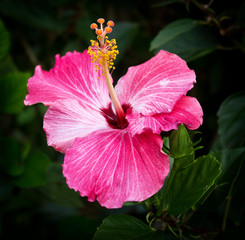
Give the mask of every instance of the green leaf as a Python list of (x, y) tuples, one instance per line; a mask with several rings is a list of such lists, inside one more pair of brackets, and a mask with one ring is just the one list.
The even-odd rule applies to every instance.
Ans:
[(40, 152), (35, 152), (26, 159), (23, 173), (19, 176), (13, 179), (13, 183), (17, 186), (23, 188), (31, 188), (43, 185), (46, 183), (47, 173), (47, 169), (51, 162), (49, 158), (44, 153)]
[[(243, 147), (244, 148), (225, 149), (224, 149), (221, 151), (215, 153), (215, 157), (220, 160), (220, 161), (222, 165), (222, 169), (221, 167), (222, 172), (219, 178), (218, 182), (220, 182), (220, 180), (225, 178), (226, 180), (226, 182), (230, 182), (231, 179), (226, 175), (234, 176), (235, 172), (237, 172), (241, 162), (245, 160), (244, 158), (245, 156), (245, 148)], [(234, 171), (229, 171), (232, 169)]]
[(191, 19), (181, 19), (171, 23), (168, 25), (158, 33), (158, 34), (153, 40), (150, 47), (150, 51), (160, 48), (163, 44), (167, 42), (172, 41), (177, 37), (182, 34), (188, 31), (194, 27), (196, 22)]
[(26, 87), (28, 79), (31, 75), (28, 73), (24, 73), (17, 72), (13, 73), (10, 73), (3, 76), (0, 76), (0, 101), (1, 103), (0, 108), (0, 112), (9, 113), (18, 113), (23, 109), (24, 105), (24, 99), (27, 92), (27, 87)]
[(242, 170), (239, 175), (239, 170), (245, 161), (245, 149), (243, 146), (242, 148), (224, 149), (210, 153), (217, 159), (218, 159), (221, 164), (221, 172), (215, 183), (213, 187), (208, 191), (200, 202), (203, 206), (205, 208), (212, 211), (222, 204), (223, 204), (225, 200), (228, 195), (232, 196), (232, 199), (236, 194), (238, 198), (241, 198), (241, 191), (238, 190), (241, 188), (240, 184), (245, 181), (244, 175)]
[(11, 56), (9, 55), (5, 57), (0, 63), (0, 77), (2, 74), (2, 76), (12, 72), (17, 72), (17, 69), (13, 61)]
[(237, 93), (232, 95), (225, 100), (220, 107), (219, 111), (218, 112), (218, 132), (222, 146), (228, 148), (245, 146), (245, 129), (244, 125), (245, 121), (245, 92), (240, 92), (242, 93)]
[(140, 220), (134, 217), (127, 215), (112, 215), (104, 219), (102, 224), (98, 229), (94, 236), (93, 240), (158, 240), (163, 239), (163, 232), (159, 231), (154, 231), (147, 225)]
[(24, 170), (24, 160), (30, 149), (30, 147), (29, 143), (23, 144), (13, 139), (9, 138), (4, 138), (0, 140), (0, 144), (2, 148), (0, 159), (0, 163), (3, 170), (11, 176), (18, 176), (22, 174)]
[[(194, 161), (195, 155), (195, 154), (192, 141), (188, 132), (183, 124), (180, 124), (177, 130), (173, 130), (169, 138), (164, 137), (164, 145), (166, 148), (166, 150), (163, 146), (163, 150), (165, 150), (165, 153), (169, 155), (170, 169), (171, 172), (172, 170), (174, 165), (174, 169), (180, 169), (185, 167), (189, 164)], [(169, 174), (165, 181), (163, 186), (162, 188), (157, 194), (161, 199), (163, 195), (167, 186), (170, 186), (170, 182), (174, 179), (173, 178), (172, 174)], [(163, 204), (162, 202), (161, 205)]]
[(213, 184), (216, 179), (220, 173), (221, 169), (220, 163), (211, 155), (209, 155), (200, 157), (193, 162), (188, 165), (184, 168), (179, 168), (173, 167), (170, 177), (166, 185), (162, 201), (164, 202), (165, 208), (169, 214), (177, 215), (185, 213), (189, 209), (195, 205), (195, 204), (205, 193)]
[(222, 171), (219, 177), (216, 182), (215, 187), (209, 195), (207, 199), (204, 204), (205, 208), (210, 210), (217, 209), (217, 208), (221, 209), (225, 206), (226, 215), (229, 219), (229, 221), (233, 220), (237, 225), (244, 217), (244, 204), (245, 192), (244, 194), (245, 178), (244, 174), (245, 166), (245, 148), (244, 147), (240, 148), (226, 149), (212, 153), (222, 164)]
[(217, 48), (218, 44), (216, 39), (209, 28), (206, 26), (201, 25), (196, 21), (192, 19), (181, 19), (171, 23), (161, 30), (151, 43), (150, 50), (157, 52), (161, 49), (174, 53), (178, 55), (187, 61), (191, 61), (207, 54), (213, 51)]
[(49, 201), (63, 206), (72, 207), (76, 207), (81, 208), (83, 205), (82, 199), (79, 193), (71, 189), (69, 189), (66, 183), (65, 179), (62, 174), (62, 168), (61, 164), (56, 163), (52, 163), (48, 169), (47, 174), (47, 182), (44, 186), (40, 187), (40, 191), (44, 197), (45, 198)]
[(4, 26), (3, 22), (0, 19), (0, 60), (1, 60), (5, 57), (9, 50), (10, 46), (10, 37), (8, 32)]
[[(224, 149), (220, 151), (212, 153), (216, 158), (220, 160), (222, 167), (221, 169), (222, 171), (218, 179), (217, 180), (217, 185), (220, 185), (224, 194), (227, 194), (229, 189), (230, 189), (232, 183), (236, 177), (240, 167), (245, 161), (245, 149), (243, 146), (242, 148), (226, 149)], [(233, 191), (237, 190), (236, 189), (236, 186), (235, 185)], [(229, 194), (233, 194), (232, 192)]]
[(36, 118), (37, 113), (35, 107), (36, 106), (29, 106), (25, 108), (24, 107), (23, 111), (22, 111), (17, 115), (16, 119), (16, 123), (20, 126), (26, 125), (29, 124), (34, 121), (35, 116)]

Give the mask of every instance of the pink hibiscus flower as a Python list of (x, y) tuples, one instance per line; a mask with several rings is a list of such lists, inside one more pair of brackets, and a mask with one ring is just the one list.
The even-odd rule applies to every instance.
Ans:
[(103, 206), (110, 208), (120, 208), (125, 201), (142, 201), (153, 195), (162, 187), (169, 170), (169, 163), (168, 156), (162, 152), (163, 139), (159, 136), (161, 132), (177, 128), (179, 124), (183, 123), (190, 129), (197, 129), (202, 122), (202, 108), (195, 98), (186, 96), (187, 91), (191, 89), (195, 80), (195, 72), (189, 69), (184, 60), (175, 55), (165, 51), (161, 51), (150, 60), (140, 65), (129, 68), (127, 73), (118, 82), (114, 90), (109, 69), (113, 67), (113, 62), (117, 53), (115, 40), (110, 41), (104, 36), (112, 30), (113, 22), (109, 21), (106, 28), (103, 28), (104, 19), (98, 19), (102, 28), (97, 29), (97, 24), (92, 24), (91, 28), (95, 29), (100, 43), (93, 41), (89, 51), (68, 53), (62, 57), (56, 54), (56, 62), (54, 68), (49, 71), (42, 70), (40, 66), (36, 67), (34, 76), (29, 79), (28, 84), (29, 91), (24, 103), (30, 105), (41, 102), (49, 107), (44, 118), (44, 129), (47, 135), (48, 145), (65, 154), (63, 166), (63, 173), (66, 178), (68, 186), (80, 192), (81, 196), (87, 196), (89, 201), (97, 201)]

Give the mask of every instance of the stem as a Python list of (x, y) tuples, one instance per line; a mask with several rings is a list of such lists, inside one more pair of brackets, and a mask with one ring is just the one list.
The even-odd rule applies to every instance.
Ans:
[(170, 225), (168, 225), (168, 229), (172, 232), (175, 237), (178, 238), (179, 237), (175, 232)]
[(214, 1), (215, 0), (209, 0), (211, 1), (207, 4), (208, 6), (209, 7), (210, 7)]
[(226, 200), (227, 198), (227, 200), (225, 208), (225, 209), (222, 225), (222, 231), (225, 231), (226, 227), (227, 219), (230, 207), (231, 201), (231, 196), (227, 196)]
[(183, 220), (182, 224), (180, 225), (184, 225), (187, 221), (188, 223), (188, 220), (192, 217), (195, 212), (192, 208), (191, 214), (190, 212), (189, 215), (186, 216)]
[(162, 215), (164, 201), (162, 200), (161, 199), (160, 206), (159, 204), (158, 209), (156, 215), (158, 217), (160, 217), (161, 213)]
[(105, 78), (108, 89), (111, 99), (113, 105), (116, 112), (117, 118), (118, 116), (119, 121), (124, 121), (125, 115), (124, 111), (119, 101), (113, 86), (112, 83), (112, 79), (109, 73), (109, 70), (108, 65), (106, 60), (105, 59), (103, 60), (102, 69), (103, 73)]
[(215, 23), (216, 26), (220, 29), (221, 27), (218, 19), (215, 13), (210, 7), (210, 6), (212, 3), (212, 1), (208, 2), (210, 3), (206, 5), (204, 5), (200, 3), (196, 0), (191, 0), (192, 3), (203, 12), (209, 17), (210, 17), (211, 21)]

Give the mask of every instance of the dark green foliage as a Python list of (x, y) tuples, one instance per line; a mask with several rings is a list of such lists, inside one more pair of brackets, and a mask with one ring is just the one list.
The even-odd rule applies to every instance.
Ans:
[(27, 84), (27, 80), (30, 76), (30, 74), (26, 73), (15, 72), (13, 73), (9, 73), (0, 77), (0, 102), (1, 100), (0, 112), (11, 113), (19, 113), (24, 108), (23, 101), (24, 98), (27, 93), (26, 84)]
[(137, 218), (127, 215), (112, 215), (103, 220), (102, 224), (98, 229), (93, 239), (94, 240), (118, 240), (116, 239), (125, 240), (158, 240), (162, 239), (163, 235), (163, 233), (159, 231), (156, 231), (152, 229), (146, 224)]
[(10, 38), (9, 34), (6, 29), (5, 30), (4, 24), (1, 20), (0, 18), (0, 60), (1, 60), (5, 57), (8, 52), (10, 45)]
[(168, 25), (158, 33), (158, 35), (152, 40), (150, 50), (153, 50), (157, 52), (161, 49), (176, 53), (178, 55), (187, 61), (194, 60), (211, 52), (218, 48), (218, 42), (208, 26), (204, 26), (192, 19), (180, 19)]
[[(78, 239), (93, 240), (114, 239), (120, 240), (133, 239), (147, 240), (152, 239), (240, 239), (240, 235), (244, 236), (245, 214), (245, 176), (245, 127), (244, 59), (245, 47), (245, 3), (239, 0), (230, 2), (193, 0), (143, 1), (122, 1), (44, 0), (30, 1), (0, 0), (0, 199), (0, 239)], [(154, 196), (141, 203), (128, 203), (120, 210), (107, 210), (80, 197), (79, 193), (69, 189), (62, 174), (63, 156), (47, 146), (45, 133), (42, 128), (43, 116), (47, 108), (40, 104), (29, 107), (24, 107), (24, 99), (27, 92), (26, 84), (36, 65), (41, 64), (43, 69), (48, 69), (54, 65), (54, 55), (58, 53), (63, 55), (68, 51), (84, 51), (96, 36), (88, 26), (99, 17), (115, 21), (115, 26), (110, 36), (116, 38), (120, 52), (113, 75), (115, 82), (122, 77), (130, 66), (139, 64), (149, 59), (161, 48), (177, 54), (188, 61), (188, 66), (196, 72), (197, 83), (190, 95), (199, 99), (204, 111), (204, 121), (199, 134), (193, 134), (182, 125), (176, 130), (163, 134), (164, 138), (163, 150), (169, 155), (172, 166), (171, 171), (161, 190)]]
[(220, 141), (223, 147), (228, 148), (238, 147), (245, 146), (245, 130), (244, 126), (245, 116), (245, 92), (240, 92), (242, 93), (237, 93), (231, 96), (224, 101), (221, 106), (217, 114), (218, 114), (218, 125), (219, 123), (218, 133), (220, 136)]

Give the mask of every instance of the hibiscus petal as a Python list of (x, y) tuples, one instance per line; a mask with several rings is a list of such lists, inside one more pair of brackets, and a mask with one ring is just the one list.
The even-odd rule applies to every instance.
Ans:
[(100, 71), (95, 72), (95, 67), (86, 51), (82, 53), (74, 52), (73, 53), (69, 52), (63, 57), (56, 55), (56, 63), (53, 69), (49, 71), (45, 71), (41, 69), (41, 65), (36, 67), (34, 76), (30, 78), (27, 85), (29, 93), (26, 97), (24, 104), (29, 105), (41, 102), (46, 105), (49, 105), (60, 99), (76, 99), (84, 103), (93, 108), (98, 109), (102, 107), (106, 107), (110, 101), (106, 84), (104, 78), (100, 73)]
[(148, 61), (140, 65), (129, 68), (125, 76), (120, 79), (116, 87), (116, 91), (121, 104), (130, 104), (135, 112), (141, 113), (147, 115), (158, 113), (163, 113), (171, 112), (175, 104), (181, 96), (185, 95), (193, 86), (195, 79), (195, 75), (194, 71), (190, 70), (187, 65), (186, 62), (176, 55), (165, 51), (161, 50), (157, 55)]
[[(200, 104), (196, 98), (187, 96), (183, 96), (176, 104), (172, 112), (168, 114), (166, 114), (166, 118), (169, 122), (173, 123), (177, 121), (178, 123), (176, 127), (181, 123), (185, 124), (185, 126), (191, 130), (197, 129), (202, 123), (203, 121), (203, 112), (202, 108)], [(159, 114), (159, 117), (164, 117), (163, 115), (161, 116)], [(167, 129), (165, 130), (163, 128), (163, 131), (168, 131)], [(167, 125), (166, 128), (168, 128)]]
[(81, 196), (88, 196), (88, 201), (93, 201), (97, 198), (98, 202), (103, 206), (110, 208), (117, 208), (121, 207), (125, 201), (142, 201), (156, 193), (162, 186), (165, 178), (169, 171), (169, 165), (168, 156), (161, 151), (162, 144), (162, 140), (159, 135), (153, 134), (150, 132), (145, 132), (139, 135), (132, 137), (129, 132), (122, 130), (111, 129), (109, 130), (102, 130), (83, 138), (77, 138), (72, 147), (66, 151), (65, 159), (63, 167), (63, 173), (67, 180), (68, 186), (80, 192)]
[(147, 129), (151, 129), (153, 133), (159, 133), (163, 131), (169, 131), (173, 129), (177, 129), (178, 125), (182, 123), (186, 125), (186, 127), (192, 130), (197, 129), (202, 123), (203, 112), (201, 107), (199, 103), (196, 98), (191, 97), (187, 96), (182, 96), (178, 102), (175, 105), (172, 112), (169, 113), (157, 114), (150, 116), (145, 116), (141, 114), (135, 113), (131, 113), (133, 114), (127, 116), (129, 123), (128, 127), (130, 131), (133, 135), (135, 134), (139, 134)]
[(57, 101), (49, 107), (44, 117), (44, 129), (47, 135), (47, 141), (48, 145), (53, 146), (57, 150), (64, 153), (68, 147), (71, 147), (76, 137), (84, 137), (92, 132), (100, 129), (109, 128), (107, 123), (105, 119), (99, 111), (96, 111), (81, 103), (75, 100), (66, 99)]

